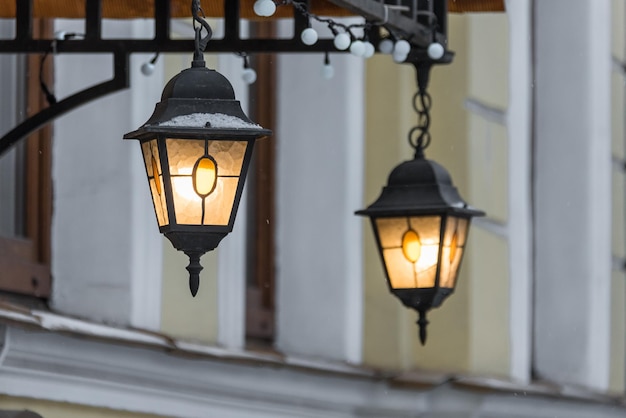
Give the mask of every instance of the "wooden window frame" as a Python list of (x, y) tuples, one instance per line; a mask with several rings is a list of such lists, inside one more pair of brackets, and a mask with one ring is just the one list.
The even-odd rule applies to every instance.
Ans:
[[(277, 93), (276, 54), (258, 54), (252, 57), (251, 63), (257, 74), (257, 80), (250, 88), (250, 113), (253, 120), (261, 125), (273, 131), (272, 137), (260, 140), (255, 144), (255, 155), (248, 178), (250, 182), (248, 200), (248, 229), (247, 252), (248, 252), (246, 298), (246, 339), (250, 342), (272, 343), (275, 337), (275, 225), (274, 221), (275, 209), (276, 124)], [(250, 30), (254, 37), (271, 38), (276, 36), (276, 22), (252, 22)]]
[[(51, 172), (52, 138), (53, 130), (50, 124), (24, 139), (24, 170), (23, 189), (17, 191), (24, 194), (23, 220), (25, 237), (0, 237), (0, 291), (30, 295), (41, 298), (50, 297), (51, 281), (51, 244), (52, 190)], [(27, 59), (26, 90), (26, 116), (32, 116), (48, 105), (40, 87), (39, 72), (42, 55), (29, 55)], [(53, 24), (51, 20), (33, 19), (33, 34), (35, 38), (52, 36)], [(52, 59), (48, 59), (44, 64), (41, 77), (49, 87), (53, 84), (53, 68)]]

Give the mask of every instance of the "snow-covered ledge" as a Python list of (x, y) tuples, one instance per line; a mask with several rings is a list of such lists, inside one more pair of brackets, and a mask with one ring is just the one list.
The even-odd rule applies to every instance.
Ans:
[(619, 418), (626, 413), (625, 400), (592, 394), (585, 390), (545, 384), (522, 385), (495, 379), (414, 372), (396, 376), (379, 374), (372, 370), (342, 364), (213, 347), (184, 342), (157, 333), (113, 327), (70, 318), (45, 311), (27, 309), (0, 301), (0, 394), (183, 418), (215, 416), (220, 418), (367, 417), (410, 417), (443, 416), (451, 418), (549, 418), (555, 417), (582, 418)]

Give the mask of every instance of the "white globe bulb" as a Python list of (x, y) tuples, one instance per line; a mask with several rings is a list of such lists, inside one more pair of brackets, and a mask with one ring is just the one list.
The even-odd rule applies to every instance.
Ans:
[(365, 47), (365, 51), (363, 55), (364, 58), (371, 58), (375, 53), (375, 48), (373, 44), (369, 42), (366, 42), (364, 43)]
[(364, 55), (365, 51), (365, 43), (359, 40), (355, 40), (357, 41), (352, 42), (350, 46), (350, 53), (358, 57), (362, 57)]
[(301, 34), (301, 38), (302, 42), (306, 45), (314, 45), (318, 40), (318, 34), (315, 29), (311, 28), (306, 28), (308, 29), (303, 30)]
[(393, 56), (393, 60), (397, 63), (402, 63), (407, 59), (408, 55), (409, 54), (401, 54), (394, 51)]
[(256, 15), (258, 16), (262, 16), (263, 8), (262, 3), (265, 1), (263, 0), (258, 0), (254, 2), (253, 9)]
[(54, 38), (57, 40), (65, 40), (65, 37), (67, 33), (68, 32), (61, 30), (54, 32)]
[(243, 72), (242, 73), (242, 77), (243, 81), (247, 84), (252, 84), (256, 81), (257, 77), (256, 71), (254, 69), (250, 68), (244, 68)]
[(142, 64), (141, 69), (142, 74), (146, 76), (149, 76), (153, 74), (155, 70), (155, 65), (150, 62), (144, 62), (146, 63)]
[(334, 45), (336, 49), (341, 50), (345, 50), (349, 48), (350, 47), (351, 41), (350, 36), (346, 33), (339, 33), (334, 39)]
[(445, 51), (443, 46), (440, 43), (434, 42), (429, 45), (429, 46), (427, 50), (428, 56), (432, 59), (437, 60), (443, 57)]
[(322, 68), (321, 74), (323, 79), (328, 80), (332, 79), (334, 76), (334, 67), (331, 66), (333, 65), (328, 64), (324, 64)]
[(410, 52), (411, 48), (410, 43), (405, 40), (400, 40), (395, 43), (393, 53), (408, 55), (409, 51)]
[(271, 0), (257, 0), (254, 4), (253, 8), (255, 13), (259, 16), (266, 17), (272, 16), (276, 10), (276, 4)]
[(391, 54), (393, 51), (394, 47), (394, 43), (391, 39), (387, 38), (382, 40), (381, 41), (378, 47), (381, 53), (386, 54)]

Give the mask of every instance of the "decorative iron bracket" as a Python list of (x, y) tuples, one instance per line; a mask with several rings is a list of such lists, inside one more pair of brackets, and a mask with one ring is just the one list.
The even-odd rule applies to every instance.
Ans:
[[(33, 0), (16, 0), (16, 35), (14, 39), (0, 40), (0, 53), (104, 53), (113, 55), (114, 78), (83, 90), (52, 105), (27, 119), (0, 138), (0, 156), (21, 139), (58, 117), (82, 105), (106, 95), (129, 87), (129, 56), (133, 53), (157, 53), (190, 52), (194, 50), (194, 40), (171, 39), (169, 30), (171, 14), (170, 0), (154, 0), (154, 39), (102, 39), (102, 0), (85, 0), (85, 33), (83, 39), (56, 40), (52, 39), (33, 39), (32, 33), (33, 11)], [(421, 51), (434, 40), (446, 45), (447, 0), (401, 0), (403, 10), (398, 10), (398, 1), (389, 1), (389, 6), (382, 0), (328, 0), (357, 14), (397, 35), (405, 37)], [(345, 52), (335, 50), (332, 39), (320, 39), (315, 45), (309, 46), (302, 43), (299, 35), (310, 23), (298, 13), (294, 14), (294, 37), (290, 39), (240, 39), (240, 2), (236, 0), (224, 0), (224, 22), (225, 32), (223, 38), (211, 40), (205, 52), (285, 53), (290, 52), (304, 53)], [(437, 29), (434, 35), (428, 24), (428, 17), (419, 13), (426, 3), (435, 5), (433, 12), (437, 20)], [(380, 35), (375, 30), (370, 41), (375, 42)], [(452, 58), (448, 53), (442, 61)]]

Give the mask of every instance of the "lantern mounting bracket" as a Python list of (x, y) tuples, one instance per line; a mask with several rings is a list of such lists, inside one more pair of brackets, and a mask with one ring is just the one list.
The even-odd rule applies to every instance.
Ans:
[[(129, 55), (135, 53), (165, 53), (194, 51), (194, 39), (170, 39), (171, 0), (154, 0), (154, 39), (103, 39), (102, 34), (102, 0), (85, 0), (85, 37), (68, 39), (34, 39), (32, 35), (34, 12), (34, 0), (15, 0), (15, 39), (0, 39), (0, 53), (25, 53), (29, 54), (62, 53), (86, 54), (90, 53), (109, 54), (113, 56), (113, 78), (82, 90), (54, 104), (27, 119), (0, 138), (0, 156), (23, 138), (60, 116), (87, 103), (112, 93), (129, 87)], [(362, 16), (372, 23), (383, 26), (392, 33), (400, 34), (416, 47), (408, 57), (407, 63), (415, 59), (415, 53), (423, 54), (423, 49), (434, 40), (446, 46), (448, 0), (432, 1), (433, 12), (438, 23), (435, 32), (429, 24), (429, 17), (420, 12), (421, 2), (408, 2), (408, 10), (397, 10), (395, 0), (328, 0), (336, 5)], [(304, 44), (298, 35), (307, 27), (309, 21), (298, 13), (294, 13), (294, 37), (290, 39), (242, 39), (239, 34), (241, 14), (240, 1), (224, 0), (224, 19), (225, 33), (223, 39), (214, 39), (207, 45), (206, 52), (271, 53), (296, 52), (323, 53), (330, 51), (340, 53), (334, 48), (332, 39), (320, 39), (315, 45), (309, 46)], [(443, 63), (451, 60), (452, 55), (448, 52), (439, 62)], [(373, 32), (371, 41), (375, 41), (379, 35), (377, 30)], [(308, 8), (312, 0), (304, 0)]]

